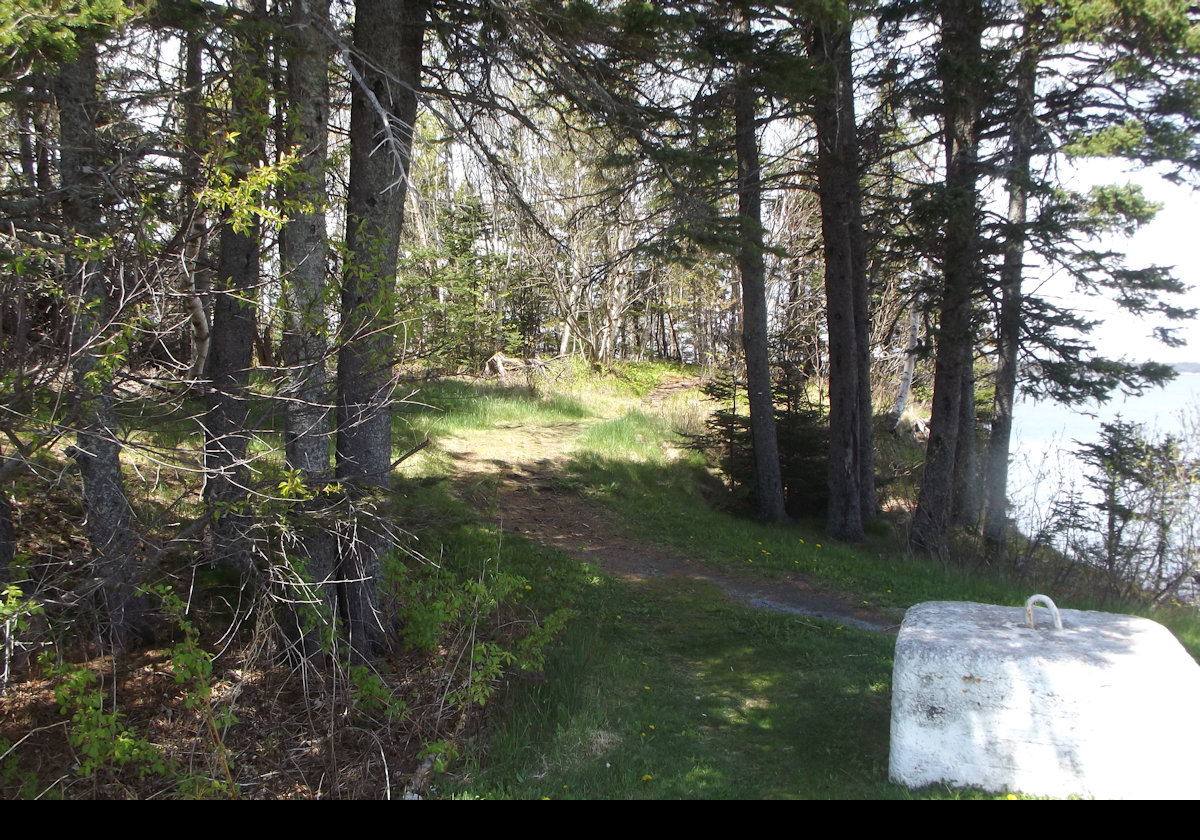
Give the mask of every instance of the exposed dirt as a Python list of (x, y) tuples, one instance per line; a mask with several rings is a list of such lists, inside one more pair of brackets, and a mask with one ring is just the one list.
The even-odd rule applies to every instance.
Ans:
[[(460, 469), (482, 486), (487, 486), (490, 516), (503, 529), (557, 548), (579, 560), (593, 563), (608, 573), (630, 580), (677, 576), (707, 581), (721, 587), (731, 599), (754, 607), (827, 620), (881, 632), (896, 632), (894, 617), (860, 607), (852, 595), (825, 589), (800, 574), (770, 580), (759, 577), (740, 577), (712, 569), (699, 560), (682, 555), (678, 548), (632, 538), (614, 513), (591, 502), (561, 480), (573, 440), (587, 424), (571, 423), (550, 427), (510, 427), (496, 429), (485, 454), (452, 441), (444, 442)], [(697, 387), (699, 380), (672, 378), (645, 399), (649, 408), (660, 404), (671, 395)]]

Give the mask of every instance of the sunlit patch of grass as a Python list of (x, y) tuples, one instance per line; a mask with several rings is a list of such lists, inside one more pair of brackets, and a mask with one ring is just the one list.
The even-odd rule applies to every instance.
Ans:
[(424, 385), (398, 407), (396, 414), (399, 425), (425, 429), (428, 433), (443, 434), (508, 426), (544, 425), (575, 421), (588, 417), (590, 413), (581, 402), (571, 397), (557, 396), (540, 397), (529, 387), (492, 382), (446, 379)]
[[(731, 606), (713, 585), (677, 579), (622, 583), (596, 577), (579, 588), (578, 615), (556, 645), (540, 680), (516, 681), (494, 711), (487, 751), (457, 776), (458, 796), (533, 798), (990, 798), (987, 794), (936, 787), (910, 792), (886, 780), (893, 639), (847, 626)], [(899, 620), (905, 607), (922, 600), (955, 599), (1018, 604), (1028, 594), (989, 570), (909, 556), (896, 533), (881, 527), (863, 544), (843, 545), (825, 539), (819, 521), (771, 525), (725, 512), (711, 502), (721, 497), (695, 452), (681, 451), (669, 413), (645, 405), (634, 388), (611, 375), (601, 389), (580, 383), (571, 397), (591, 412), (562, 433), (569, 486), (619, 512), (631, 535), (679, 546), (682, 555), (740, 574), (774, 577), (800, 574)], [(471, 444), (497, 435), (496, 427), (469, 434), (457, 427)]]
[[(589, 655), (572, 675), (569, 698), (546, 686), (537, 686), (538, 702), (520, 702), (527, 689), (519, 688), (514, 699), (521, 714), (510, 723), (529, 734), (525, 753), (494, 755), (467, 788), (473, 795), (492, 796), (498, 783), (506, 796), (524, 798), (775, 798), (907, 796), (907, 792), (886, 782), (889, 700), (870, 687), (891, 682), (891, 639), (783, 616), (760, 616), (747, 609), (729, 606), (720, 591), (706, 583), (660, 582), (608, 586), (599, 602), (592, 602), (570, 632), (587, 638)], [(577, 665), (578, 640), (561, 649), (552, 666), (567, 660)], [(586, 748), (602, 739), (603, 751)]]
[(685, 437), (694, 437), (704, 434), (707, 430), (706, 423), (714, 404), (701, 393), (694, 389), (676, 393), (669, 396), (654, 410), (656, 415), (662, 418), (675, 434)]
[(577, 449), (584, 452), (603, 453), (609, 457), (628, 460), (637, 463), (663, 463), (666, 459), (666, 447), (663, 442), (667, 432), (661, 419), (638, 411), (632, 411), (619, 418), (590, 426), (579, 437), (576, 443)]

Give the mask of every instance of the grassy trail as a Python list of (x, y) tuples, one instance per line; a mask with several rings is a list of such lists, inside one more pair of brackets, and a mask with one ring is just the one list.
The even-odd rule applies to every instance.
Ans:
[[(909, 605), (928, 600), (963, 600), (1010, 605), (1023, 604), (1030, 581), (1007, 583), (1000, 573), (972, 564), (913, 557), (886, 527), (858, 545), (825, 543), (818, 523), (767, 525), (721, 510), (722, 489), (676, 432), (696, 429), (697, 395), (676, 385), (674, 394), (583, 391), (575, 396), (476, 386), (434, 433), (431, 470), (484, 526), (492, 557), (533, 558), (538, 571), (524, 587), (541, 608), (569, 605), (575, 614), (539, 672), (513, 675), (489, 706), (486, 733), (444, 780), (444, 792), (468, 798), (990, 798), (977, 792), (938, 787), (912, 792), (887, 781), (893, 629)], [(1195, 650), (1195, 618), (1172, 629)], [(1088, 608), (1068, 595), (1059, 605)]]
[[(688, 546), (647, 539), (644, 530), (683, 485), (693, 497), (698, 466), (660, 420), (663, 400), (655, 395), (630, 403), (604, 404), (590, 416), (565, 418), (559, 414), (494, 423), (488, 429), (458, 428), (437, 438), (437, 449), (452, 463), (454, 492), (491, 521), (504, 541), (530, 541), (551, 550), (546, 563), (591, 563), (599, 569), (580, 597), (579, 613), (541, 676), (511, 684), (503, 702), (492, 707), (490, 740), (484, 758), (454, 778), (459, 795), (510, 798), (779, 798), (907, 795), (886, 782), (892, 636), (858, 629), (849, 596), (822, 590), (794, 571), (775, 564), (763, 541), (793, 538), (791, 534), (751, 523), (753, 530), (721, 537), (744, 542), (736, 563), (713, 558), (711, 529), (738, 526), (732, 518), (681, 508), (677, 516), (709, 519)], [(887, 626), (894, 612), (860, 605), (856, 612), (879, 629)], [(839, 618), (830, 622), (797, 614), (801, 603)], [(753, 608), (738, 602), (769, 598), (777, 609)]]

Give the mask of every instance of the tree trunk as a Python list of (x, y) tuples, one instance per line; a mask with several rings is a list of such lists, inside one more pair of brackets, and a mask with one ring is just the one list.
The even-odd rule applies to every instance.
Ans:
[[(347, 260), (341, 291), (342, 330), (337, 375), (337, 477), (348, 484), (386, 489), (390, 484), (392, 372), (395, 279), (421, 73), (427, 6), (416, 0), (358, 0), (355, 13), (351, 129), (351, 166), (347, 210)], [(354, 543), (342, 548), (341, 578), (346, 582), (343, 609), (355, 657), (370, 658), (379, 635), (375, 593), (381, 560), (390, 543), (382, 523), (361, 522)]]
[(11, 565), (15, 557), (16, 540), (13, 516), (13, 507), (10, 499), (6, 491), (0, 489), (0, 589), (11, 581)]
[(945, 553), (954, 506), (955, 464), (959, 433), (971, 433), (961, 428), (963, 390), (973, 357), (972, 296), (978, 281), (978, 231), (977, 150), (983, 70), (982, 37), (984, 16), (981, 0), (945, 0), (941, 3), (942, 35), (938, 66), (941, 75), (944, 99), (943, 108), (947, 174), (943, 200), (943, 283), (938, 330), (933, 405), (921, 488), (909, 543), (916, 550)]
[(1000, 271), (1001, 299), (997, 330), (997, 354), (992, 426), (987, 449), (984, 537), (987, 544), (997, 548), (1006, 541), (1008, 526), (1007, 482), (1016, 389), (1022, 301), (1021, 291), (1025, 248), (1030, 171), (1035, 123), (1034, 105), (1036, 90), (1037, 56), (1035, 44), (1037, 22), (1030, 11), (1025, 24), (1025, 40), (1019, 60), (1015, 110), (1012, 131), (1012, 152), (1008, 178), (1009, 205), (1003, 264)]
[(200, 33), (190, 32), (186, 35), (184, 47), (185, 77), (181, 102), (184, 113), (184, 131), (186, 142), (181, 166), (182, 190), (188, 195), (186, 228), (181, 266), (183, 274), (183, 290), (188, 296), (188, 309), (192, 341), (192, 359), (188, 377), (194, 383), (204, 378), (211, 336), (211, 326), (206, 303), (211, 285), (209, 271), (200, 259), (206, 244), (207, 221), (198, 196), (202, 187), (203, 151), (208, 144), (202, 100), (203, 88), (203, 70), (202, 57), (204, 41)]
[[(206, 475), (205, 498), (214, 516), (210, 530), (214, 557), (246, 575), (252, 570), (253, 517), (248, 508), (249, 468), (246, 459), (251, 434), (247, 426), (249, 401), (248, 386), (257, 329), (257, 292), (260, 274), (258, 221), (254, 221), (243, 227), (226, 218), (221, 228), (218, 246), (217, 275), (213, 292), (212, 336), (209, 343), (206, 430)], [(258, 93), (258, 80), (263, 79), (265, 43), (247, 32), (238, 32), (231, 85), (230, 126), (239, 133), (233, 138), (230, 159), (235, 183), (241, 181), (262, 159), (265, 140), (258, 117), (265, 105)], [(240, 0), (243, 13), (262, 12), (261, 0)]]
[[(288, 141), (291, 151), (299, 156), (298, 177), (287, 194), (294, 209), (280, 232), (280, 252), (285, 308), (283, 351), (288, 376), (284, 385), (285, 409), (285, 447), (288, 467), (299, 472), (310, 490), (330, 478), (330, 399), (326, 371), (328, 344), (325, 296), (327, 252), (326, 207), (327, 122), (329, 118), (328, 61), (332, 44), (319, 27), (328, 25), (328, 0), (292, 0), (290, 28), (291, 48), (287, 68), (287, 89), (289, 105)], [(335, 591), (337, 549), (336, 536), (317, 522), (298, 529), (295, 551), (304, 568), (294, 570), (307, 582), (320, 587), (331, 620), (337, 601)], [(302, 645), (305, 659), (319, 656), (319, 636), (300, 608), (291, 609), (295, 640)], [(309, 604), (316, 593), (300, 592), (285, 595), (288, 604)], [(320, 496), (307, 504), (318, 508), (328, 501)]]
[(825, 85), (814, 98), (813, 113), (818, 141), (818, 175), (825, 257), (825, 279), (830, 362), (830, 410), (829, 505), (826, 530), (833, 537), (846, 540), (861, 539), (864, 525), (875, 513), (873, 431), (871, 417), (868, 291), (858, 172), (858, 153), (853, 103), (850, 29), (844, 25), (817, 25), (810, 28), (809, 55), (823, 74)]
[(976, 381), (974, 371), (974, 355), (972, 350), (962, 378), (959, 406), (959, 426), (955, 456), (954, 523), (973, 529), (978, 529), (982, 497), (979, 487), (979, 470), (976, 435), (977, 419), (975, 404)]
[[(741, 280), (744, 314), (742, 336), (747, 372), (747, 386), (754, 454), (758, 511), (762, 517), (773, 520), (786, 520), (786, 514), (779, 457), (768, 349), (768, 331), (761, 215), (761, 176), (756, 133), (756, 97), (746, 67), (740, 67), (734, 84), (735, 142), (738, 170), (739, 225), (740, 247), (737, 259)], [(748, 18), (741, 25), (749, 29)]]
[(286, 387), (286, 452), (289, 466), (301, 472), (308, 483), (326, 478), (330, 465), (329, 442), (329, 398), (325, 365), (328, 349), (325, 297), (327, 249), (326, 216), (327, 194), (325, 187), (329, 109), (328, 83), (330, 42), (317, 27), (326, 21), (329, 0), (293, 0), (290, 32), (292, 44), (287, 70), (289, 110), (288, 141), (291, 151), (299, 156), (299, 173), (288, 198), (295, 208), (279, 235), (286, 312), (282, 349), (288, 372)]
[[(104, 344), (104, 334), (117, 316), (110, 309), (103, 264), (93, 255), (80, 257), (68, 250), (66, 272), (72, 295), (77, 302), (70, 340), (75, 420), (77, 428), (75, 445), (68, 450), (79, 466), (87, 531), (110, 635), (107, 644), (111, 650), (123, 650), (130, 631), (145, 633), (144, 608), (136, 592), (137, 562), (131, 510), (124, 487), (111, 386), (111, 373), (96, 349)], [(63, 65), (55, 83), (59, 120), (61, 186), (66, 196), (61, 207), (64, 226), (85, 249), (103, 238), (100, 198), (103, 189), (98, 174), (102, 171), (97, 132), (97, 58), (94, 44), (84, 40), (74, 61)]]
[(910, 306), (908, 337), (906, 341), (906, 353), (895, 402), (887, 417), (892, 431), (896, 432), (911, 397), (912, 387), (915, 371), (920, 329), (920, 311), (915, 304)]

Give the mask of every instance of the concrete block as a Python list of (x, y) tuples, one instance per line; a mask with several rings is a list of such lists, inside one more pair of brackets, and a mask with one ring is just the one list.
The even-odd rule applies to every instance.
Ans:
[(1062, 631), (1053, 629), (1046, 610), (1036, 610), (1037, 627), (1028, 628), (1025, 609), (963, 602), (925, 602), (909, 609), (898, 636), (894, 664), (891, 732), (890, 777), (911, 788), (935, 783), (1050, 796), (1078, 795), (1105, 798), (1200, 798), (1200, 668), (1168, 630), (1147, 618), (1087, 611), (1061, 610)]

